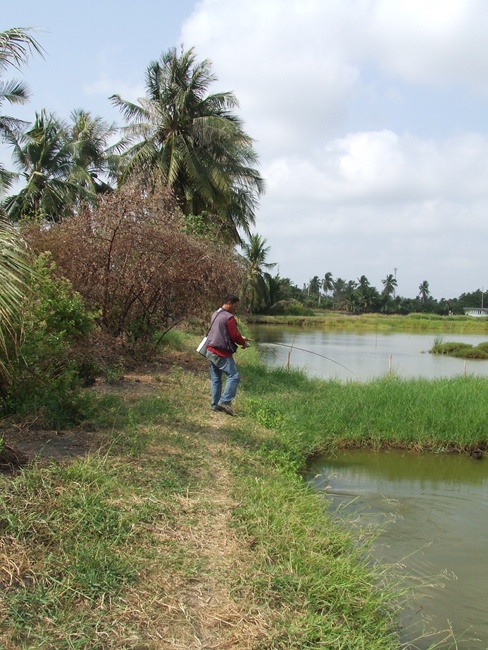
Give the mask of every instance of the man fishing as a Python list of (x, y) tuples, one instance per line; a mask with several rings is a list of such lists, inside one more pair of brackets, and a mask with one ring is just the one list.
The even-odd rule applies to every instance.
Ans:
[[(206, 344), (207, 348), (206, 356), (209, 361), (211, 386), (212, 411), (222, 411), (233, 417), (232, 401), (235, 397), (240, 379), (240, 375), (233, 357), (239, 345), (244, 349), (249, 346), (248, 339), (239, 332), (234, 315), (238, 307), (239, 299), (236, 295), (229, 295), (224, 300), (222, 307), (215, 311), (212, 316)], [(227, 376), (223, 393), (222, 385), (223, 375)]]

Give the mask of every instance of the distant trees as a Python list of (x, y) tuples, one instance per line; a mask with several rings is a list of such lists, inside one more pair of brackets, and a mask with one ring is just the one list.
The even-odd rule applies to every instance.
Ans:
[(320, 278), (316, 274), (309, 282), (307, 291), (309, 296), (315, 296), (320, 302), (320, 293), (321, 283), (322, 285)]
[(334, 287), (333, 274), (330, 272), (326, 272), (322, 281), (322, 288), (325, 294), (327, 295), (332, 291)]
[(395, 292), (397, 285), (397, 281), (393, 274), (388, 274), (384, 280), (381, 281), (384, 287), (382, 292), (386, 297), (395, 296)]
[(419, 288), (419, 292), (418, 297), (421, 301), (424, 304), (427, 299), (430, 295), (429, 285), (428, 281), (425, 280), (420, 283)]

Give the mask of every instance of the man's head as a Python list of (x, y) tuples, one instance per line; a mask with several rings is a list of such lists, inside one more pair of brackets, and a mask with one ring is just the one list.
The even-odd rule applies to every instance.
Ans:
[(235, 295), (232, 294), (225, 297), (223, 303), (222, 308), (234, 314), (237, 309), (239, 302), (239, 298)]

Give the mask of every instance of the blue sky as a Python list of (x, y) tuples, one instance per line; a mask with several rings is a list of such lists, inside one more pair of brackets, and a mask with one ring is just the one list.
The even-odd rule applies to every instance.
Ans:
[[(428, 280), (433, 297), (451, 297), (481, 288), (488, 290), (486, 243), (488, 238), (488, 4), (485, 0), (239, 0), (161, 1), (89, 0), (77, 4), (59, 0), (19, 0), (2, 8), (2, 28), (38, 26), (37, 38), (47, 51), (44, 59), (35, 55), (21, 73), (32, 89), (32, 101), (22, 108), (9, 108), (9, 113), (32, 121), (35, 111), (44, 107), (66, 119), (74, 108), (82, 108), (122, 125), (122, 120), (107, 98), (115, 92), (132, 101), (143, 94), (146, 65), (171, 46), (195, 47), (198, 59), (210, 58), (218, 80), (213, 90), (232, 90), (237, 95), (246, 129), (255, 140), (267, 189), (257, 214), (256, 229), (270, 244), (269, 260), (278, 263), (280, 275), (300, 285), (328, 272), (351, 281), (364, 274), (380, 290), (387, 274), (396, 272), (399, 294), (414, 298), (422, 281)], [(0, 156), (7, 163), (9, 154), (3, 147)]]

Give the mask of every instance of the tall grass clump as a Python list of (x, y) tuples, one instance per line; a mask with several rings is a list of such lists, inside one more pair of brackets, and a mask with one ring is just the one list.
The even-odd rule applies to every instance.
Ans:
[(430, 352), (433, 354), (445, 355), (458, 358), (473, 359), (477, 359), (481, 360), (488, 359), (488, 344), (487, 342), (474, 346), (472, 344), (461, 342), (444, 342), (443, 339), (438, 340), (434, 340), (434, 344)]
[(459, 450), (488, 446), (488, 413), (484, 405), (488, 396), (488, 379), (468, 376), (437, 380), (384, 378), (367, 383), (309, 380), (301, 373), (250, 368), (245, 371), (252, 374), (246, 380), (246, 401), (250, 413), (259, 423), (275, 431), (277, 435), (263, 444), (262, 453), (284, 466), (289, 465), (292, 471), (303, 468), (309, 456), (339, 447), (362, 446), (374, 448), (391, 447), (436, 451)]

